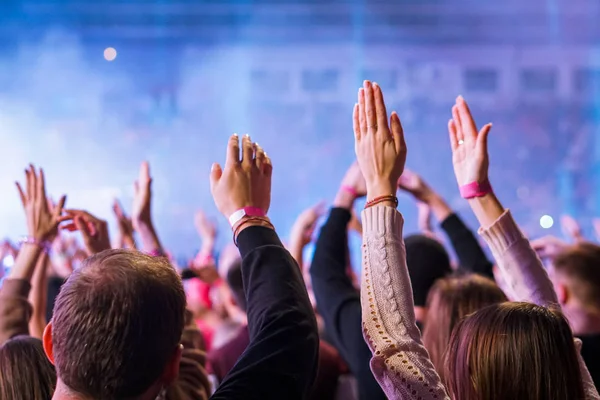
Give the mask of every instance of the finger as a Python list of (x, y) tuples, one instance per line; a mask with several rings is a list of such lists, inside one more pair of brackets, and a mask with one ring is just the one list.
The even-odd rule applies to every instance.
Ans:
[(390, 118), (390, 124), (396, 150), (396, 154), (398, 154), (406, 147), (403, 130), (398, 114), (394, 110)]
[(227, 147), (226, 166), (231, 166), (239, 164), (240, 160), (239, 158), (240, 156), (239, 138), (237, 134), (234, 133), (230, 138)]
[(377, 125), (384, 127), (388, 122), (387, 112), (382, 91), (380, 86), (376, 83), (373, 83), (374, 104), (376, 109)]
[(365, 96), (365, 92), (364, 88), (360, 88), (358, 93), (358, 97), (359, 111), (358, 109), (359, 117), (359, 121), (361, 133), (361, 137), (364, 137), (365, 134), (367, 134), (368, 130), (366, 114)]
[(151, 180), (149, 162), (145, 161), (141, 163), (138, 181), (141, 184), (145, 184), (145, 183), (150, 181)]
[(100, 221), (99, 219), (87, 211), (74, 209), (69, 209), (65, 210), (66, 213), (75, 217), (80, 217), (90, 221)]
[(77, 231), (77, 228), (74, 222), (61, 226), (61, 229), (64, 230), (71, 232)]
[(246, 167), (251, 167), (254, 161), (254, 147), (250, 137), (247, 133), (242, 140), (242, 165)]
[(255, 162), (258, 169), (262, 172), (264, 171), (265, 154), (263, 149), (257, 142), (256, 147), (256, 158)]
[(466, 141), (475, 142), (477, 134), (477, 129), (473, 118), (467, 103), (462, 96), (458, 96), (457, 101), (458, 110), (461, 122), (461, 126), (463, 135), (463, 139)]
[(66, 202), (66, 197), (65, 195), (61, 196), (61, 197), (56, 205), (52, 210), (54, 215), (55, 219), (59, 219), (62, 214), (64, 206)]
[(29, 166), (25, 171), (26, 175), (27, 193), (27, 198), (31, 200), (36, 198), (35, 197), (35, 191), (33, 186), (34, 184), (34, 179), (32, 175), (31, 169)]
[(19, 182), (15, 182), (23, 207), (27, 206), (26, 205), (27, 199), (25, 194)]
[(482, 152), (483, 154), (487, 155), (488, 153), (488, 135), (491, 129), (492, 125), (493, 124), (489, 123), (482, 128), (477, 136), (476, 140), (477, 146)]
[(451, 147), (451, 148), (453, 152), (458, 148), (459, 144), (458, 145), (457, 130), (456, 125), (453, 119), (448, 120), (448, 130), (450, 139)]
[(68, 221), (72, 221), (74, 217), (67, 215), (63, 216), (59, 216), (57, 219), (57, 222), (60, 223)]
[(42, 206), (45, 210), (48, 210), (48, 203), (46, 195), (45, 182), (45, 176), (44, 172), (42, 168), (40, 168), (39, 173), (39, 178), (37, 184), (37, 195), (40, 196), (39, 202), (40, 201), (43, 203)]
[(365, 91), (365, 109), (367, 124), (368, 129), (373, 132), (377, 132), (377, 122), (376, 107), (374, 98), (373, 87), (370, 81), (366, 80), (363, 84)]
[(86, 243), (91, 239), (91, 233), (88, 225), (81, 216), (78, 216), (74, 218), (74, 224), (76, 228), (76, 230), (80, 231)]
[(269, 178), (271, 178), (273, 169), (272, 162), (270, 158), (266, 152), (265, 153), (265, 157), (264, 168), (263, 166), (264, 171), (263, 173)]
[(210, 177), (210, 181), (211, 193), (215, 194), (214, 193), (214, 191), (215, 187), (222, 175), (222, 170), (221, 166), (217, 163), (213, 163), (211, 168)]
[(463, 139), (464, 141), (464, 135), (462, 129), (462, 123), (460, 115), (458, 110), (458, 106), (455, 104), (452, 108), (452, 114), (456, 131), (457, 140), (460, 145)]
[(357, 141), (361, 139), (360, 121), (359, 116), (359, 106), (357, 102), (354, 106), (353, 111), (353, 127), (355, 138)]

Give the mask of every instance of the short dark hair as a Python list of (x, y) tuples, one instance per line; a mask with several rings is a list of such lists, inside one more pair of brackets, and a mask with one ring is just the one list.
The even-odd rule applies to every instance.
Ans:
[(226, 280), (231, 290), (238, 307), (243, 311), (246, 311), (247, 306), (243, 282), (242, 271), (242, 264), (241, 259), (233, 263), (228, 270)]
[(405, 245), (407, 266), (412, 286), (414, 305), (424, 307), (430, 290), (434, 284), (438, 279), (446, 277), (452, 273), (449, 256), (442, 244), (436, 240), (423, 235), (411, 235), (404, 238)]
[(56, 375), (55, 368), (46, 357), (41, 340), (28, 336), (17, 336), (4, 343), (0, 348), (0, 399), (5, 400), (38, 399), (48, 399), (52, 398), (56, 383)]
[(580, 243), (566, 249), (560, 253), (554, 258), (553, 263), (554, 269), (557, 274), (565, 277), (572, 295), (576, 297), (585, 307), (593, 309), (596, 312), (600, 312), (600, 246), (590, 243)]
[(81, 267), (72, 273), (62, 288), (56, 300), (52, 325), (52, 336), (54, 359), (58, 377), (72, 390), (83, 395), (97, 399), (134, 398), (144, 393), (159, 379), (166, 366), (177, 350), (182, 335), (186, 300), (181, 280), (176, 272), (165, 258), (146, 255), (136, 251), (119, 249), (101, 252), (85, 260)]

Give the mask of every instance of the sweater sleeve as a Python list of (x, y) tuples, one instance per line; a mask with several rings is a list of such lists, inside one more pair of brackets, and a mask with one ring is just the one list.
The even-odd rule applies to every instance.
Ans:
[(306, 398), (316, 377), (319, 340), (315, 316), (299, 268), (274, 231), (264, 227), (254, 226), (243, 230), (238, 237), (238, 243), (242, 259), (242, 274), (244, 290), (247, 302), (248, 324), (250, 343), (231, 371), (227, 375), (211, 399), (280, 399), (299, 400)]
[(516, 297), (515, 300), (529, 302), (543, 306), (558, 306), (558, 301), (552, 284), (540, 260), (528, 241), (518, 227), (508, 209), (489, 227), (479, 231), (488, 244), (509, 288)]
[(0, 345), (12, 338), (19, 335), (29, 335), (29, 330), (28, 326), (32, 313), (32, 307), (28, 301), (28, 295), (31, 288), (30, 283), (25, 280), (17, 279), (6, 279), (0, 288)]
[(363, 228), (363, 267), (361, 296), (362, 306), (363, 332), (372, 352), (371, 367), (374, 375), (386, 394), (391, 399), (449, 399), (438, 375), (421, 340), (421, 334), (416, 325), (411, 285), (406, 263), (404, 244), (402, 238), (403, 219), (400, 213), (392, 207), (376, 206), (364, 210), (362, 214)]
[(333, 208), (326, 222), (321, 229), (316, 245), (310, 270), (312, 285), (319, 312), (325, 323), (325, 328), (327, 333), (356, 378), (360, 398), (372, 400), (386, 399), (382, 391), (370, 370), (369, 365), (371, 353), (363, 337), (361, 327), (361, 308), (359, 291), (354, 287), (351, 280), (346, 271), (346, 247), (348, 239), (347, 226), (351, 218), (351, 214), (349, 210), (341, 208)]
[[(530, 302), (542, 306), (560, 307), (552, 284), (539, 258), (527, 240), (518, 227), (509, 210), (507, 210), (487, 229), (480, 229), (480, 233), (489, 245), (507, 283), (518, 301)], [(598, 400), (600, 398), (586, 366), (578, 350), (578, 358), (586, 399), (591, 400)], [(576, 348), (580, 351), (581, 341), (576, 339)]]
[(486, 255), (472, 231), (468, 228), (460, 217), (456, 214), (451, 214), (441, 223), (441, 227), (447, 235), (458, 258), (461, 269), (469, 272), (479, 274), (494, 279), (493, 270), (493, 264), (488, 259)]

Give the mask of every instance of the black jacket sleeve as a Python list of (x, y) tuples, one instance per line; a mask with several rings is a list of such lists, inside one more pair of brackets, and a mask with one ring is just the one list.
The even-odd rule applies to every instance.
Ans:
[(238, 244), (242, 258), (242, 275), (247, 304), (248, 323), (250, 342), (247, 348), (214, 394), (210, 399), (303, 399), (307, 397), (315, 378), (317, 370), (319, 340), (316, 321), (299, 268), (274, 231), (264, 227), (249, 227), (241, 232), (238, 237)]
[(324, 320), (326, 332), (348, 365), (357, 380), (360, 399), (385, 399), (383, 392), (374, 378), (370, 369), (370, 360), (372, 355), (363, 338), (362, 329), (360, 295), (352, 283), (346, 269), (347, 226), (352, 214), (346, 209), (333, 207), (327, 221), (320, 231), (310, 269), (312, 285), (319, 311)]
[(461, 271), (479, 274), (489, 278), (494, 279), (493, 272), (493, 264), (489, 260), (472, 232), (464, 223), (457, 214), (451, 214), (441, 223), (441, 227), (449, 238), (458, 258)]

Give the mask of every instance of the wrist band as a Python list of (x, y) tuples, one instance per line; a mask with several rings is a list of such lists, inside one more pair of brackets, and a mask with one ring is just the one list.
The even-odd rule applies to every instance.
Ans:
[(460, 186), (459, 188), (461, 196), (465, 199), (470, 199), (478, 197), (482, 197), (493, 192), (492, 188), (487, 178), (484, 182), (480, 183), (476, 182), (472, 182), (468, 184)]
[(40, 247), (47, 255), (50, 251), (51, 247), (51, 243), (47, 241), (42, 241), (37, 239), (33, 237), (23, 237), (20, 241), (21, 244), (29, 244), (34, 245)]
[(245, 207), (241, 209), (234, 212), (229, 218), (229, 223), (232, 228), (241, 220), (245, 217), (264, 217), (266, 216), (265, 212), (261, 209), (257, 207)]
[(353, 187), (347, 185), (343, 185), (342, 184), (341, 189), (347, 192), (355, 197), (358, 197), (358, 193), (357, 192)]
[(364, 209), (365, 208), (366, 209), (378, 204), (389, 201), (393, 203), (396, 208), (398, 207), (398, 198), (394, 195), (386, 195), (384, 196), (380, 196), (366, 202)]

